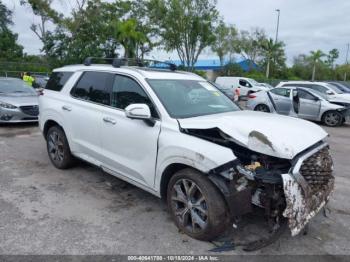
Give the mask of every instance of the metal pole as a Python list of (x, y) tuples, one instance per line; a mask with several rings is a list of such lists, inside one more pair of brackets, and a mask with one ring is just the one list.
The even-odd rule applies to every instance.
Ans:
[(346, 57), (345, 64), (346, 64), (344, 76), (344, 81), (346, 81), (347, 77), (347, 71), (346, 73), (348, 63), (348, 59), (349, 49), (350, 44), (348, 42), (347, 47)]
[(280, 9), (278, 9), (274, 10), (278, 12), (277, 22), (277, 26), (276, 33), (275, 43), (277, 43), (278, 37), (279, 25), (280, 13)]

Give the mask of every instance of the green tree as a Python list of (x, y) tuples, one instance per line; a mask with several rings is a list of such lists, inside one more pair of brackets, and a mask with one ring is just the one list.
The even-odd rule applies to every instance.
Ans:
[(116, 21), (114, 24), (114, 29), (115, 27), (114, 34), (115, 40), (123, 46), (124, 50), (124, 57), (127, 58), (135, 58), (136, 56), (136, 52), (138, 43), (144, 43), (148, 41), (147, 37), (141, 32), (137, 30), (137, 21), (131, 18), (124, 21)]
[(265, 77), (269, 79), (270, 73), (270, 69), (271, 63), (275, 63), (276, 61), (283, 60), (285, 56), (284, 55), (284, 43), (280, 42), (275, 43), (273, 39), (269, 38), (271, 39), (266, 39), (262, 41), (261, 45), (262, 49), (262, 55), (263, 55), (266, 62), (266, 72)]
[(316, 80), (315, 79), (316, 73), (316, 68), (321, 62), (322, 64), (322, 59), (320, 59), (326, 55), (320, 50), (315, 50), (317, 51), (312, 51), (310, 52), (310, 56), (309, 58), (312, 62), (313, 69), (312, 70), (312, 81)]
[(338, 49), (337, 49), (333, 48), (335, 49), (330, 50), (327, 56), (327, 61), (326, 61), (329, 65), (332, 68), (330, 69), (334, 69), (334, 64), (337, 58), (338, 60), (339, 56), (339, 52)]
[(215, 34), (215, 43), (214, 41), (211, 47), (212, 51), (216, 53), (218, 56), (220, 61), (220, 65), (223, 66), (224, 62), (224, 57), (227, 53), (229, 50), (229, 44), (230, 46), (229, 40), (230, 28), (226, 26), (226, 24), (222, 21), (220, 21), (219, 25), (216, 27), (214, 32)]
[(22, 57), (23, 55), (23, 47), (17, 43), (18, 37), (18, 35), (14, 33), (10, 30), (9, 26), (13, 24), (12, 19), (12, 12), (3, 4), (1, 0), (0, 1), (0, 59), (10, 60), (14, 60)]
[(182, 63), (191, 70), (192, 70), (199, 56), (205, 48), (211, 45), (215, 40), (214, 31), (215, 25), (218, 20), (218, 12), (216, 8), (216, 0), (151, 0), (149, 7), (151, 17), (154, 19), (154, 24), (159, 25), (159, 31), (162, 43), (166, 51), (176, 51)]
[(241, 31), (239, 36), (237, 42), (236, 50), (242, 55), (242, 57), (250, 61), (250, 65), (252, 70), (254, 63), (258, 63), (262, 53), (263, 52), (262, 47), (262, 43), (267, 40), (264, 30), (260, 28), (255, 28), (250, 31)]

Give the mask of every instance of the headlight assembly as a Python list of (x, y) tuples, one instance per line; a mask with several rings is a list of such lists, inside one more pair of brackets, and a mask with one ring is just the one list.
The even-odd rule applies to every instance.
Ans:
[(0, 101), (0, 107), (8, 109), (13, 109), (17, 108), (17, 107), (11, 104), (10, 104)]

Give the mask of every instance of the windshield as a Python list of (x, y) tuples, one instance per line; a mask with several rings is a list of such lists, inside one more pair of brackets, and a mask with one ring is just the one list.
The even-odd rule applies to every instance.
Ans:
[(186, 118), (205, 115), (215, 114), (240, 110), (238, 106), (235, 104), (226, 96), (208, 82), (204, 81), (190, 80), (175, 80), (153, 79), (148, 79), (148, 82), (161, 101), (171, 117), (176, 118)]
[(333, 85), (329, 84), (325, 84), (325, 85), (336, 93), (338, 94), (342, 94), (345, 92), (343, 92), (337, 87)]
[(344, 93), (350, 93), (350, 90), (340, 84), (336, 83), (330, 83), (328, 84), (335, 87)]
[(247, 80), (254, 86), (265, 86), (263, 84), (258, 82), (253, 79), (248, 78)]
[(34, 89), (28, 85), (23, 82), (22, 80), (18, 79), (0, 79), (0, 94), (20, 93), (31, 95), (36, 95), (36, 93)]

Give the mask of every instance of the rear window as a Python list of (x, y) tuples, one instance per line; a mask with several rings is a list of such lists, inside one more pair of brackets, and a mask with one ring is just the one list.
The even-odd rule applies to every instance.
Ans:
[(50, 90), (56, 91), (60, 91), (71, 76), (74, 73), (72, 72), (53, 72), (51, 75), (49, 80), (46, 85), (45, 89)]
[(102, 72), (85, 72), (81, 77), (71, 92), (72, 96), (80, 99), (106, 105), (110, 105), (110, 93), (107, 87), (111, 80), (113, 76), (113, 74)]

